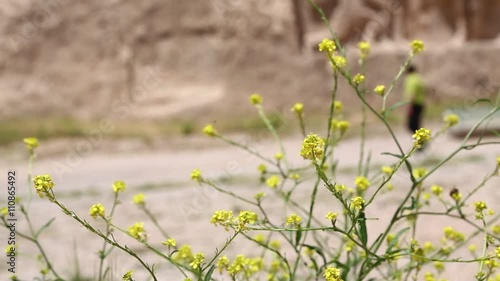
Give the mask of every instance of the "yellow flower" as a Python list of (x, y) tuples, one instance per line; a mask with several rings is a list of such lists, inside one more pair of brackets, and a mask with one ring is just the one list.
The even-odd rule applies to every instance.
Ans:
[(343, 68), (347, 65), (347, 61), (345, 57), (337, 55), (333, 57), (333, 65), (334, 69), (339, 69), (339, 70)]
[(263, 100), (262, 96), (258, 94), (255, 93), (255, 94), (250, 95), (249, 100), (252, 105), (257, 105), (262, 104)]
[(358, 196), (351, 199), (351, 203), (350, 205), (351, 209), (362, 209), (364, 207), (365, 201), (363, 198)]
[(388, 176), (392, 174), (393, 172), (393, 168), (389, 166), (383, 166), (381, 169), (382, 173), (386, 174)]
[(105, 209), (103, 205), (99, 203), (97, 204), (92, 205), (89, 211), (90, 216), (91, 216), (95, 219), (98, 217), (96, 216), (104, 217), (105, 211)]
[(413, 40), (410, 44), (411, 50), (411, 54), (414, 55), (421, 53), (425, 48), (424, 43), (420, 40)]
[(229, 210), (217, 210), (213, 215), (210, 221), (211, 224), (212, 222), (215, 226), (220, 225), (224, 227), (228, 230), (228, 227), (232, 225), (231, 224), (233, 220), (233, 212)]
[(487, 209), (487, 207), (486, 203), (485, 203), (481, 201), (478, 201), (474, 203), (475, 211), (478, 212), (482, 212), (482, 211)]
[(500, 258), (500, 246), (498, 246), (495, 250), (495, 254), (497, 258)]
[(255, 196), (254, 194), (254, 198), (259, 201), (263, 198), (267, 196), (267, 194), (263, 192), (258, 192)]
[(458, 115), (454, 114), (447, 114), (443, 119), (447, 127), (451, 127), (457, 125), (459, 123), (460, 119)]
[(500, 156), (498, 156), (496, 160), (497, 160), (497, 166), (500, 166)]
[(145, 242), (147, 237), (146, 238), (146, 233), (144, 227), (144, 223), (142, 222), (138, 222), (128, 228), (128, 231), (129, 235), (138, 240)]
[(122, 281), (133, 281), (132, 275), (133, 271), (134, 270), (130, 270), (126, 272), (122, 277)]
[(291, 214), (291, 215), (287, 217), (286, 221), (286, 225), (299, 226), (302, 221), (302, 217), (299, 216), (295, 214)]
[(415, 134), (412, 136), (414, 140), (414, 147), (419, 148), (420, 148), (425, 144), (431, 139), (431, 132), (429, 129), (421, 128), (417, 130), (416, 130)]
[(266, 183), (269, 187), (274, 188), (278, 187), (280, 183), (280, 178), (277, 176), (274, 175), (272, 176), (266, 180)]
[(176, 253), (175, 257), (174, 255), (174, 260), (178, 261), (182, 261), (187, 262), (189, 263), (193, 261), (194, 257), (191, 247), (188, 245), (182, 245), (178, 250)]
[(394, 185), (392, 183), (388, 182), (386, 185), (386, 189), (389, 191), (392, 191), (394, 189)]
[(218, 136), (218, 133), (213, 126), (214, 125), (209, 124), (205, 126), (202, 131), (204, 134), (211, 137)]
[(201, 182), (203, 180), (201, 171), (198, 169), (194, 169), (191, 173), (190, 175), (191, 179), (197, 181), (197, 182)]
[(327, 219), (331, 221), (335, 221), (337, 219), (338, 215), (338, 213), (336, 213), (328, 212), (325, 217)]
[(442, 196), (441, 195), (443, 191), (443, 187), (438, 185), (432, 185), (431, 187), (431, 191), (434, 195), (438, 196)]
[(496, 235), (500, 235), (500, 225), (495, 225), (491, 227), (491, 231)]
[(35, 148), (37, 148), (39, 145), (38, 139), (33, 137), (28, 137), (30, 138), (24, 138), (23, 141), (25, 143), (27, 150), (31, 153), (33, 153)]
[(324, 277), (326, 281), (343, 281), (341, 277), (341, 273), (339, 269), (332, 267), (327, 267), (323, 276)]
[(359, 85), (360, 84), (364, 82), (365, 78), (365, 76), (359, 73), (357, 73), (352, 79), (352, 80), (354, 83)]
[(341, 135), (344, 135), (347, 130), (350, 126), (350, 123), (347, 121), (342, 121), (344, 120), (336, 122), (336, 126), (339, 130)]
[(116, 193), (125, 191), (126, 187), (126, 186), (125, 182), (121, 181), (115, 181), (113, 185), (113, 191)]
[(346, 186), (342, 184), (338, 185), (335, 185), (335, 191), (339, 193), (342, 193), (344, 190), (345, 192)]
[(362, 59), (367, 58), (365, 57), (369, 55), (371, 48), (370, 43), (365, 41), (362, 41), (358, 43), (358, 47), (360, 51), (360, 56)]
[(191, 267), (196, 270), (197, 269), (201, 269), (200, 265), (204, 262), (205, 256), (203, 253), (198, 253), (194, 255), (194, 259), (193, 260), (190, 264)]
[(450, 195), (452, 198), (453, 199), (458, 202), (459, 201), (462, 199), (462, 195), (458, 190), (458, 189), (454, 188), (456, 189), (454, 189), (450, 191)]
[(357, 176), (355, 180), (355, 184), (359, 192), (363, 192), (367, 190), (371, 183), (370, 182), (367, 178), (362, 176)]
[(145, 195), (142, 193), (140, 193), (133, 196), (133, 203), (137, 205), (144, 206), (145, 204)]
[(257, 234), (253, 239), (257, 242), (261, 244), (263, 244), (265, 242), (266, 238), (263, 234)]
[(55, 185), (55, 184), (52, 180), (51, 176), (48, 174), (44, 174), (42, 175), (37, 175), (33, 180), (34, 186), (38, 195), (42, 198), (46, 195), (50, 197), (52, 196), (49, 193)]
[(277, 153), (276, 153), (274, 157), (275, 157), (276, 161), (277, 159), (278, 161), (283, 159), (284, 157), (283, 153), (279, 152)]
[(256, 213), (249, 211), (241, 211), (238, 217), (239, 224), (238, 229), (239, 230), (244, 230), (248, 229), (246, 227), (247, 224), (255, 224), (255, 223), (258, 219), (258, 217)]
[(343, 110), (343, 103), (340, 101), (334, 101), (333, 108), (334, 108), (334, 112), (339, 113), (341, 113)]
[(465, 239), (465, 235), (455, 230), (451, 227), (445, 227), (444, 229), (445, 239), (459, 243), (459, 242), (463, 242)]
[(9, 212), (7, 207), (4, 207), (0, 209), (0, 214), (2, 217), (6, 216)]
[(302, 144), (302, 146), (300, 154), (304, 159), (308, 159), (313, 161), (320, 160), (323, 158), (324, 148), (325, 142), (322, 138), (315, 134), (309, 134), (304, 140)]
[(468, 250), (473, 253), (476, 252), (477, 248), (478, 247), (474, 244), (470, 244), (468, 247)]
[(325, 39), (318, 45), (320, 53), (321, 52), (325, 52), (329, 55), (332, 55), (335, 50), (336, 50), (336, 46), (335, 42), (330, 39)]
[(304, 105), (301, 103), (296, 103), (291, 109), (291, 111), (297, 113), (295, 114), (301, 115), (303, 113)]
[(267, 166), (264, 164), (260, 164), (257, 166), (257, 170), (262, 174), (265, 174), (267, 171)]
[(269, 245), (272, 249), (279, 250), (281, 246), (281, 242), (278, 240), (274, 240), (270, 241)]
[(382, 96), (386, 95), (385, 94), (385, 86), (383, 85), (378, 85), (374, 88), (374, 92), (379, 95)]
[(219, 273), (222, 273), (224, 269), (227, 269), (229, 265), (230, 262), (227, 256), (223, 256), (219, 258), (216, 265), (218, 269)]
[(162, 246), (163, 245), (171, 247), (176, 247), (177, 243), (176, 245), (176, 240), (172, 238), (170, 238), (162, 242)]
[(300, 174), (296, 173), (294, 173), (290, 175), (290, 178), (293, 180), (297, 181), (301, 178)]
[(418, 179), (423, 177), (427, 174), (427, 170), (425, 168), (421, 167), (417, 168), (415, 168), (412, 173), (415, 178)]

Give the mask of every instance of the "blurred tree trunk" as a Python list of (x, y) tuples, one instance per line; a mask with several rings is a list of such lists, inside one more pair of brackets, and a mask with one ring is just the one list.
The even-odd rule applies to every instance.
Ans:
[(303, 5), (301, 0), (292, 0), (293, 11), (294, 15), (294, 19), (296, 30), (296, 36), (297, 44), (299, 51), (302, 51), (305, 43), (305, 36), (306, 28), (305, 23), (306, 25), (304, 11), (305, 9), (302, 8), (302, 4)]

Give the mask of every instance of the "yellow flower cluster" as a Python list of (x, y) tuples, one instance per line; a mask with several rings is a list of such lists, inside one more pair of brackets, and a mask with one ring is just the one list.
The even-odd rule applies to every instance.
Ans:
[(95, 219), (99, 216), (104, 218), (105, 210), (104, 206), (102, 204), (98, 203), (93, 205), (92, 205), (89, 211), (90, 216), (91, 216)]
[(145, 195), (143, 193), (139, 193), (132, 197), (134, 198), (132, 199), (134, 204), (136, 205), (143, 206), (145, 205)]
[(30, 138), (24, 138), (23, 141), (25, 144), (28, 151), (32, 154), (34, 153), (35, 147), (36, 149), (39, 145), (38, 139), (33, 137), (28, 137)]
[(477, 220), (485, 219), (484, 218), (484, 211), (487, 210), (486, 214), (491, 215), (495, 214), (494, 213), (494, 211), (488, 208), (485, 202), (481, 201), (478, 201), (474, 203), (475, 212), (476, 212), (475, 216)]
[(284, 154), (280, 152), (277, 152), (274, 156), (276, 160), (280, 161), (281, 160), (284, 158)]
[(301, 103), (296, 103), (291, 109), (291, 111), (296, 113), (297, 115), (301, 116), (303, 113), (304, 105)]
[(333, 106), (335, 114), (336, 113), (340, 113), (342, 112), (344, 107), (342, 102), (340, 101), (334, 101)]
[(286, 225), (291, 225), (295, 227), (297, 227), (301, 224), (302, 220), (302, 217), (301, 217), (296, 214), (291, 214), (291, 215), (287, 217), (286, 221)]
[(194, 255), (193, 255), (191, 247), (188, 245), (182, 245), (177, 251), (174, 257), (174, 260), (178, 262), (180, 262), (191, 263), (194, 259)]
[(237, 230), (245, 230), (247, 229), (246, 225), (249, 224), (255, 224), (255, 223), (258, 219), (258, 217), (256, 213), (249, 211), (241, 211), (238, 217), (238, 225)]
[(220, 225), (226, 228), (227, 231), (230, 226), (231, 226), (233, 219), (233, 212), (229, 210), (217, 210), (213, 215), (210, 221), (212, 223), (217, 226), (218, 225)]
[(201, 182), (203, 180), (201, 171), (198, 169), (194, 169), (191, 173), (190, 175), (191, 179), (197, 181), (197, 182)]
[(197, 253), (196, 255), (195, 253), (193, 260), (190, 264), (191, 267), (196, 270), (196, 269), (200, 269), (202, 264), (203, 263), (205, 259), (205, 255), (202, 253)]
[(358, 196), (351, 199), (350, 209), (362, 209), (364, 207), (365, 201), (363, 198)]
[(432, 185), (431, 188), (431, 192), (435, 195), (439, 197), (440, 197), (443, 191), (443, 187), (438, 185)]
[(270, 177), (266, 180), (266, 184), (271, 188), (277, 188), (279, 186), (280, 182), (280, 178), (278, 176), (274, 175)]
[(431, 136), (431, 132), (429, 129), (423, 128), (419, 128), (421, 129), (416, 130), (415, 134), (413, 134), (414, 143), (414, 147), (419, 148), (420, 148), (430, 140)]
[(48, 174), (44, 174), (42, 175), (37, 175), (33, 180), (34, 186), (38, 195), (42, 198), (46, 195), (51, 196), (49, 193), (51, 190), (55, 185), (50, 175)]
[(267, 166), (264, 164), (260, 164), (257, 166), (257, 170), (262, 174), (265, 174), (267, 171)]
[(410, 44), (411, 50), (411, 54), (414, 55), (421, 53), (425, 48), (424, 43), (420, 40), (413, 40)]
[(170, 247), (176, 247), (177, 244), (175, 239), (171, 238), (168, 239), (162, 242), (162, 246), (163, 245)]
[(240, 279), (235, 277), (239, 275), (244, 276), (245, 280), (249, 279), (253, 275), (263, 269), (264, 265), (264, 261), (261, 257), (253, 258), (248, 258), (241, 254), (238, 254), (235, 258), (232, 264), (229, 259), (225, 256), (220, 257), (216, 264), (219, 272), (222, 273), (225, 269), (231, 277), (235, 280), (239, 280)]
[(321, 43), (320, 42), (318, 46), (320, 52), (324, 52), (331, 56), (335, 51), (336, 49), (336, 45), (334, 41), (330, 39), (323, 39)]
[(340, 70), (347, 66), (347, 61), (345, 57), (338, 55), (336, 55), (332, 57), (333, 63), (332, 65), (334, 70)]
[(133, 281), (132, 274), (133, 274), (133, 270), (130, 270), (126, 272), (122, 277), (122, 281)]
[(388, 176), (392, 174), (394, 170), (392, 167), (388, 166), (383, 166), (381, 169), (382, 173)]
[(359, 73), (357, 73), (352, 79), (353, 83), (357, 85), (358, 85), (364, 82), (365, 78), (365, 76)]
[(128, 228), (128, 234), (134, 238), (141, 241), (145, 242), (147, 238), (147, 236), (144, 227), (144, 223), (142, 222), (138, 222)]
[(205, 126), (202, 131), (205, 135), (212, 137), (218, 136), (219, 135), (215, 128), (210, 124), (209, 124)]
[(417, 167), (419, 168), (415, 168), (412, 173), (415, 178), (418, 179), (422, 178), (423, 177), (427, 174), (427, 169), (423, 167)]
[(371, 49), (370, 43), (365, 41), (362, 41), (358, 43), (358, 47), (360, 52), (360, 57), (361, 59), (365, 59), (370, 53)]
[(113, 184), (113, 191), (116, 193), (125, 191), (126, 187), (126, 186), (125, 182), (121, 181), (115, 181)]
[(458, 243), (465, 241), (465, 235), (455, 230), (451, 227), (445, 227), (443, 231), (444, 231), (444, 239)]
[(327, 267), (323, 276), (324, 277), (326, 281), (343, 281), (343, 279), (341, 277), (341, 273), (339, 269), (337, 268), (331, 267)]
[(338, 215), (338, 213), (336, 213), (328, 212), (325, 217), (327, 219), (331, 221), (335, 221), (337, 219)]
[(357, 176), (354, 182), (359, 193), (361, 193), (367, 190), (371, 183), (370, 182), (366, 177), (362, 176)]
[(460, 120), (459, 116), (455, 114), (447, 114), (443, 119), (447, 127), (452, 127), (458, 124)]
[(302, 146), (300, 154), (304, 159), (308, 159), (314, 161), (321, 160), (323, 157), (325, 141), (322, 138), (315, 134), (309, 134), (304, 140), (302, 144)]
[(255, 94), (257, 93), (250, 95), (249, 100), (252, 105), (258, 105), (262, 104), (263, 100), (262, 96), (259, 94)]
[(374, 88), (374, 92), (379, 95), (382, 96), (386, 95), (385, 94), (385, 89), (386, 91), (385, 85), (378, 85)]

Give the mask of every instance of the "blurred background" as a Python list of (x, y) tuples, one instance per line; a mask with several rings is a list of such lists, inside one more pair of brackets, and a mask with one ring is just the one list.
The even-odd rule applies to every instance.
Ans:
[[(211, 253), (216, 245), (220, 246), (227, 234), (224, 230), (207, 224), (213, 211), (223, 208), (238, 211), (249, 206), (190, 181), (189, 175), (193, 168), (200, 168), (206, 176), (250, 198), (257, 191), (270, 191), (258, 178), (257, 167), (262, 161), (237, 149), (217, 144), (211, 139), (184, 136), (198, 135), (205, 124), (211, 123), (222, 133), (235, 132), (232, 137), (270, 157), (280, 150), (247, 98), (256, 91), (264, 97), (264, 108), (281, 133), (291, 133), (296, 138), (286, 138), (285, 143), (293, 167), (304, 166), (304, 160), (298, 155), (302, 138), (290, 107), (297, 102), (303, 102), (307, 130), (315, 131), (314, 126), (322, 127), (324, 132), (332, 85), (331, 68), (316, 45), (330, 34), (318, 13), (304, 0), (1, 0), (0, 5), (0, 138), (0, 172), (15, 168), (20, 174), (20, 196), (26, 196), (31, 184), (22, 185), (27, 174), (27, 152), (21, 140), (27, 136), (41, 139), (33, 174), (51, 173), (56, 183), (57, 196), (84, 218), (90, 220), (87, 209), (98, 200), (106, 206), (112, 205), (112, 182), (123, 179), (128, 185), (116, 222), (124, 227), (146, 218), (132, 205), (131, 197), (138, 192), (146, 192), (148, 206), (179, 244), (190, 243), (195, 249)], [(414, 39), (424, 40), (427, 49), (414, 60), (427, 85), (429, 95), (424, 124), (435, 121), (430, 128), (440, 127), (442, 114), (450, 107), (468, 109), (479, 99), (496, 97), (500, 86), (500, 0), (316, 0), (347, 50), (347, 58), (354, 72), (358, 67), (357, 43), (364, 39), (373, 45), (366, 67), (367, 99), (379, 109), (380, 97), (370, 91), (377, 85), (390, 83), (409, 53), (408, 43)], [(81, 263), (84, 277), (70, 280), (94, 280), (97, 257), (101, 242), (44, 199), (34, 198), (32, 207), (33, 221), (39, 226), (55, 215), (57, 219), (42, 239), (50, 245), (49, 254), (68, 276), (81, 274), (77, 263)], [(478, 184), (486, 168), (492, 166), (498, 154), (497, 146), (465, 152), (430, 178), (429, 183), (441, 184), (447, 191), (457, 187), (465, 192)], [(338, 182), (352, 184), (358, 170), (360, 105), (352, 90), (340, 83), (338, 96), (352, 125), (346, 141), (340, 145), (336, 157), (340, 160)], [(384, 134), (370, 135), (366, 150), (372, 156), (372, 165), (377, 172), (382, 164), (390, 165), (394, 159), (381, 153), (399, 151), (384, 130)], [(432, 143), (427, 152), (415, 160), (419, 165), (430, 169), (461, 145), (460, 140), (443, 137)], [(138, 280), (146, 280), (147, 275), (136, 262), (116, 251), (110, 264), (115, 281), (129, 269), (137, 270)], [(404, 147), (413, 147), (411, 135), (403, 131), (404, 111), (402, 107), (388, 120), (397, 127)], [(22, 257), (23, 280), (37, 275), (40, 267), (29, 254)], [(434, 219), (435, 227), (426, 226), (421, 239), (439, 239), (442, 222)], [(377, 208), (386, 210), (401, 200), (401, 191), (382, 198)], [(333, 202), (324, 189), (317, 204), (322, 212), (330, 211)], [(179, 272), (163, 263), (158, 269), (172, 280), (180, 280)], [(393, 180), (397, 190), (405, 190), (409, 180), (404, 173)], [(160, 247), (161, 236), (146, 220), (151, 241)], [(402, 88), (399, 82), (389, 100), (391, 105), (402, 100)], [(484, 191), (483, 196), (498, 206), (500, 193)], [(284, 210), (269, 200), (269, 206), (279, 220)], [(306, 200), (310, 194), (307, 183), (299, 191), (299, 200)], [(24, 243), (22, 253), (38, 253), (32, 244)], [(126, 240), (136, 252), (145, 250), (134, 241)], [(369, 115), (369, 131), (374, 129), (375, 119)], [(0, 269), (0, 279), (6, 274), (5, 263)], [(240, 245), (230, 249), (230, 255), (239, 250)], [(149, 254), (148, 261), (155, 264), (157, 260)], [(498, 187), (498, 179), (488, 185)], [(382, 212), (381, 220), (390, 213)]]
[[(0, 6), (0, 30), (3, 39), (0, 43), (0, 125), (0, 143), (6, 143), (32, 134), (41, 138), (57, 136), (79, 136), (83, 128), (96, 128), (102, 120), (111, 121), (115, 127), (109, 135), (149, 137), (157, 135), (188, 134), (200, 128), (204, 123), (216, 122), (226, 129), (248, 129), (259, 123), (247, 115), (254, 110), (247, 104), (247, 96), (255, 91), (261, 93), (269, 110), (288, 113), (291, 105), (298, 101), (320, 114), (328, 109), (323, 104), (328, 101), (331, 84), (330, 70), (323, 55), (316, 51), (318, 42), (330, 35), (317, 12), (304, 0), (197, 0), (183, 1), (169, 0), (131, 1), (124, 0), (88, 1), (66, 0), (4, 0)], [(357, 64), (357, 52), (352, 45), (363, 39), (372, 42), (373, 48), (367, 66), (368, 90), (377, 84), (388, 84), (397, 72), (401, 63), (408, 54), (408, 41), (418, 38), (426, 42), (427, 49), (415, 62), (429, 85), (432, 104), (439, 116), (443, 105), (495, 95), (500, 85), (500, 25), (496, 24), (500, 11), (500, 2), (496, 0), (317, 0), (343, 43), (350, 48), (349, 61), (354, 69)], [(355, 102), (350, 92), (341, 84), (340, 99), (349, 105)], [(399, 84), (393, 100), (400, 100)]]

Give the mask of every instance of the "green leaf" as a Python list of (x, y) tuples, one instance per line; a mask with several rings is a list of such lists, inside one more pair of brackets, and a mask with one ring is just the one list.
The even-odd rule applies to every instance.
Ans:
[(212, 265), (209, 270), (205, 276), (204, 281), (210, 281), (211, 279), (211, 277), (216, 267), (215, 265)]
[(386, 254), (391, 254), (392, 249), (398, 242), (400, 238), (404, 233), (410, 229), (410, 227), (406, 227), (398, 232), (394, 238), (390, 243), (386, 251)]
[(302, 235), (302, 230), (299, 228), (296, 233), (295, 241), (295, 245), (298, 246), (300, 242)]
[(383, 115), (386, 116), (393, 111), (398, 108), (405, 105), (409, 104), (409, 102), (407, 101), (401, 101), (403, 102), (399, 102), (393, 105), (387, 109), (385, 114)]
[(35, 234), (34, 237), (36, 238), (46, 229), (50, 226), (55, 219), (56, 218), (53, 218), (51, 219), (41, 227), (39, 229)]
[(366, 217), (364, 211), (361, 211), (361, 212), (358, 218), (359, 228), (360, 238), (363, 245), (364, 246), (366, 247), (368, 239), (368, 236), (366, 224)]
[(383, 152), (385, 153), (382, 153), (382, 155), (389, 155), (395, 157), (399, 159), (401, 159), (405, 156), (400, 155), (387, 152)]
[(324, 263), (326, 264), (327, 262), (326, 263), (326, 258), (321, 248), (319, 248), (319, 247), (307, 244), (303, 244), (301, 245), (310, 249), (312, 249), (316, 251), (316, 253), (322, 257)]

